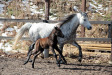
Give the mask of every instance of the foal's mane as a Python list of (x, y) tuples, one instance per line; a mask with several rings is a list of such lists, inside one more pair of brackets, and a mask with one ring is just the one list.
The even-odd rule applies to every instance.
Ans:
[(54, 28), (48, 37), (51, 38), (53, 35), (54, 37), (55, 32), (56, 32), (55, 28)]
[(60, 27), (64, 24), (70, 21), (76, 14), (71, 14), (73, 15), (70, 15), (64, 20), (59, 24)]

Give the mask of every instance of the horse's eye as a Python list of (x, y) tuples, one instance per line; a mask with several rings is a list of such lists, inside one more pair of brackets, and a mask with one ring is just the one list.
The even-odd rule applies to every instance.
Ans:
[(86, 19), (83, 20), (86, 21)]

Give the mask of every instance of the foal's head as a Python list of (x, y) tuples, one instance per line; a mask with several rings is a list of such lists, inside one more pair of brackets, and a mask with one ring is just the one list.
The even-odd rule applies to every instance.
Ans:
[(54, 33), (54, 35), (64, 38), (64, 36), (60, 28), (56, 27), (55, 27), (52, 32)]

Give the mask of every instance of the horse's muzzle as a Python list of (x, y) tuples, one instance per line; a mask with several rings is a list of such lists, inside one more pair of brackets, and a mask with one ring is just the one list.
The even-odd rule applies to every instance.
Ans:
[(92, 29), (92, 28), (91, 26), (86, 29), (90, 30)]

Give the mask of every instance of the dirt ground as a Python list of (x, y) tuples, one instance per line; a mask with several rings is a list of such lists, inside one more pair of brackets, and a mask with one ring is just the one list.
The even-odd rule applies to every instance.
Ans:
[(94, 59), (94, 60), (98, 59), (98, 60), (102, 58), (98, 57), (90, 57), (84, 56), (83, 59), (82, 63), (79, 63), (77, 60), (77, 56), (74, 56), (74, 58), (71, 58), (65, 57), (67, 61), (68, 64), (67, 65), (61, 64), (61, 67), (60, 68), (56, 65), (54, 57), (52, 55), (48, 58), (43, 59), (39, 57), (36, 60), (35, 64), (35, 68), (33, 70), (31, 67), (31, 62), (27, 63), (29, 64), (23, 65), (23, 64), (26, 58), (26, 54), (16, 53), (18, 54), (8, 55), (4, 54), (6, 53), (0, 52), (0, 75), (112, 75), (112, 66), (106, 63), (102, 63), (98, 64), (97, 62), (95, 65), (95, 63), (91, 61), (90, 63), (89, 60)]

